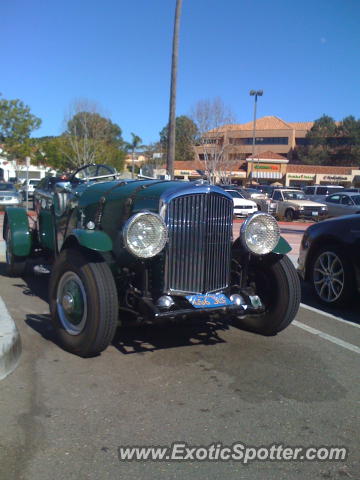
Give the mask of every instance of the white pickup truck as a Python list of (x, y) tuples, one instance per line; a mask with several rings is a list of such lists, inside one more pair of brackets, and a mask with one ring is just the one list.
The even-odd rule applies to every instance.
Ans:
[[(301, 218), (318, 220), (327, 216), (327, 206), (321, 203), (306, 199), (304, 192), (300, 190), (279, 188), (280, 189), (274, 189), (270, 198), (271, 204), (271, 213), (280, 220), (292, 221)], [(264, 200), (258, 200), (257, 203), (263, 212), (264, 211), (269, 212), (269, 202)]]

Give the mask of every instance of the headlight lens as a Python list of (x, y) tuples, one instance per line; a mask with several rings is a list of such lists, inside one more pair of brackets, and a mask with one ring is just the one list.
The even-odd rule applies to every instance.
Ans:
[(240, 235), (244, 246), (251, 252), (258, 255), (262, 255), (270, 253), (276, 246), (280, 238), (280, 230), (277, 222), (271, 215), (259, 212), (249, 217), (242, 225)]
[(163, 220), (159, 215), (148, 212), (141, 212), (131, 217), (126, 223), (124, 227), (123, 234), (125, 245), (129, 252), (138, 257), (143, 258), (150, 258), (156, 255), (162, 251), (167, 241), (167, 228)]

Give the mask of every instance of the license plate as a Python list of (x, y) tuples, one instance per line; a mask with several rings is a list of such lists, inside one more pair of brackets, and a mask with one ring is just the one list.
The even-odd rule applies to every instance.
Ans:
[(318, 214), (318, 212), (314, 211), (312, 213), (313, 216), (317, 216)]
[(206, 295), (196, 295), (186, 296), (186, 299), (196, 308), (211, 308), (224, 306), (233, 304), (230, 299), (223, 294), (210, 294)]

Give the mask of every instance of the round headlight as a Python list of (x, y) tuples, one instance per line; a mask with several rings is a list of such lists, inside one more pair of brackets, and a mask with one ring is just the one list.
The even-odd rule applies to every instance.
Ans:
[(258, 255), (262, 255), (270, 253), (276, 246), (280, 238), (280, 230), (277, 221), (269, 214), (258, 212), (249, 217), (242, 225), (240, 233), (241, 239), (245, 247), (251, 252)]
[(167, 228), (163, 220), (159, 215), (148, 212), (141, 212), (131, 217), (126, 223), (123, 230), (123, 236), (125, 245), (128, 251), (134, 255), (141, 258), (149, 258), (155, 256), (163, 250), (167, 240)]

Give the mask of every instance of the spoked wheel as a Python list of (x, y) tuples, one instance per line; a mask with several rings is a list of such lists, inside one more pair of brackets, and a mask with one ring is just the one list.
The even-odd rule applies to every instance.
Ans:
[(274, 335), (286, 328), (292, 321), (295, 317), (299, 308), (301, 294), (300, 283), (297, 273), (291, 261), (285, 256), (282, 257), (275, 254), (271, 254), (266, 257), (258, 259), (254, 259), (250, 264), (249, 269), (249, 285), (253, 287), (255, 293), (259, 296), (262, 303), (265, 308), (265, 313), (257, 315), (250, 315), (244, 318), (239, 318), (235, 319), (235, 324), (248, 330), (265, 335)]
[(25, 272), (26, 264), (26, 257), (21, 257), (14, 255), (13, 251), (12, 236), (10, 227), (7, 224), (5, 237), (6, 243), (6, 270), (8, 275), (12, 277), (18, 277), (22, 276)]
[(60, 254), (53, 268), (50, 281), (50, 307), (52, 319), (60, 344), (67, 350), (80, 356), (87, 357), (96, 355), (103, 351), (110, 344), (116, 331), (118, 319), (118, 297), (115, 282), (111, 270), (101, 258), (89, 257), (80, 250), (68, 249)]
[(321, 302), (333, 305), (341, 305), (350, 300), (354, 290), (354, 276), (352, 267), (349, 261), (343, 253), (335, 246), (330, 246), (323, 248), (317, 252), (312, 264), (312, 285), (315, 293)]

